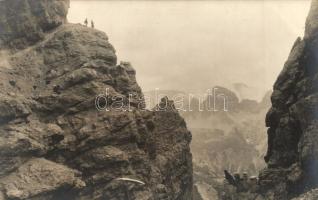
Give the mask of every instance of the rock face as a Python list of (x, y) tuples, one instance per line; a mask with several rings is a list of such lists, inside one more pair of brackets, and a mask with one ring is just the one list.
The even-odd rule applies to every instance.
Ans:
[(0, 37), (2, 44), (2, 60), (7, 61), (0, 63), (0, 190), (0, 199), (57, 200), (65, 199), (70, 200), (104, 199), (113, 200), (121, 199), (156, 200), (192, 200), (192, 157), (190, 151), (191, 134), (187, 129), (185, 122), (175, 109), (172, 102), (164, 98), (159, 106), (152, 111), (143, 109), (145, 105), (142, 92), (135, 79), (136, 73), (129, 63), (123, 62), (118, 66), (115, 51), (103, 32), (80, 25), (66, 24), (66, 16), (69, 0), (8, 0), (0, 2)]
[(291, 199), (294, 200), (313, 200), (318, 199), (318, 191), (317, 189), (313, 189), (315, 190), (312, 190), (304, 194), (303, 194), (300, 196), (296, 198)]
[(272, 96), (272, 106), (267, 115), (266, 122), (268, 128), (268, 151), (265, 159), (269, 167), (260, 174), (260, 182), (263, 192), (268, 199), (288, 199), (298, 194), (318, 186), (318, 132), (318, 114), (318, 59), (317, 55), (318, 49), (318, 0), (313, 0), (310, 12), (306, 24), (305, 37), (302, 39), (298, 38), (295, 43), (288, 59), (274, 86), (274, 90)]
[(85, 183), (81, 179), (75, 176), (80, 175), (78, 171), (72, 170), (62, 165), (47, 160), (45, 159), (38, 158), (32, 159), (22, 165), (13, 173), (3, 178), (2, 181), (4, 188), (6, 192), (5, 193), (9, 199), (29, 199), (37, 195), (43, 195), (43, 198), (45, 198), (45, 192), (48, 192), (59, 189), (61, 187), (69, 187), (80, 188), (85, 187)]
[(23, 48), (30, 44), (33, 44), (40, 40), (44, 38), (44, 33), (50, 31), (60, 25), (66, 21), (66, 17), (69, 5), (69, 0), (53, 0), (55, 1), (45, 0), (38, 1), (36, 0), (24, 0), (16, 1), (5, 0), (0, 2), (0, 42), (1, 46), (7, 46), (17, 48)]

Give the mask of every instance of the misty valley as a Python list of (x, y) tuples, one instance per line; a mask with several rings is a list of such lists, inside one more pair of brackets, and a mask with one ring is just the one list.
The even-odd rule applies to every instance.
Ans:
[(291, 1), (225, 0), (197, 1), (116, 1), (86, 0), (1, 0), (0, 8), (0, 200), (314, 200), (318, 199), (318, 0)]

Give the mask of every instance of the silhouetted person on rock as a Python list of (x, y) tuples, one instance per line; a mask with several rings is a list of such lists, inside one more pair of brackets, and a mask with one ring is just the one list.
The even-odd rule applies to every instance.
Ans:
[(84, 22), (84, 25), (87, 26), (88, 26), (88, 19), (86, 18)]
[(91, 20), (91, 28), (95, 28), (95, 25), (93, 20)]

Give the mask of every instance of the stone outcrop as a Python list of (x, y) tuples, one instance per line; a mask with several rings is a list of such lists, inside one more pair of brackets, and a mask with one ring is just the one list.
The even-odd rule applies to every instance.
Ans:
[(318, 121), (318, 117), (317, 113), (318, 109), (318, 61), (317, 57), (318, 47), (318, 26), (317, 22), (318, 18), (318, 0), (313, 0), (311, 8), (306, 24), (305, 35), (303, 39), (299, 38), (295, 42), (288, 59), (274, 86), (274, 90), (271, 98), (272, 102), (272, 106), (266, 117), (266, 123), (268, 127), (268, 151), (265, 159), (268, 166), (260, 175), (260, 185), (262, 189), (262, 193), (269, 199), (289, 199), (292, 197), (318, 186), (318, 140), (317, 135)]
[(192, 157), (190, 151), (191, 134), (187, 129), (185, 122), (175, 109), (172, 102), (165, 98), (158, 105), (160, 109), (145, 110), (143, 95), (135, 77), (136, 72), (128, 62), (123, 62), (118, 65), (115, 50), (109, 42), (106, 33), (80, 25), (66, 24), (68, 0), (6, 0), (0, 2), (0, 36), (2, 52), (6, 52), (3, 57), (7, 62), (0, 62), (0, 87), (1, 91), (0, 104), (0, 199), (55, 200), (65, 199), (70, 200), (104, 199), (113, 200), (121, 199), (156, 200), (164, 199), (171, 200), (192, 200)]
[[(217, 86), (210, 89), (209, 96), (198, 96), (188, 99), (194, 95), (183, 91), (163, 90), (157, 90), (144, 93), (148, 108), (158, 101), (159, 97), (167, 96), (171, 99), (175, 99), (175, 106), (186, 120), (188, 128), (192, 131), (192, 136), (191, 149), (193, 156), (194, 199), (203, 199), (205, 200), (221, 198), (224, 191), (223, 183), (224, 169), (228, 170), (232, 173), (240, 172), (241, 173), (246, 172), (251, 176), (256, 175), (266, 166), (263, 158), (267, 148), (266, 133), (267, 129), (264, 125), (264, 119), (267, 112), (271, 105), (270, 99), (271, 91), (267, 92), (261, 102), (245, 99), (239, 100), (237, 93), (223, 87)], [(226, 105), (228, 111), (224, 111), (224, 96)], [(211, 101), (209, 106), (208, 100)]]
[(13, 48), (24, 48), (28, 45), (33, 44), (44, 38), (46, 32), (48, 32), (52, 30), (65, 22), (66, 22), (66, 17), (69, 5), (69, 0), (53, 0), (55, 1), (45, 0), (38, 1), (36, 0), (24, 0), (16, 1), (4, 0), (0, 2), (0, 46), (7, 46)]
[(3, 178), (2, 181), (6, 196), (10, 199), (29, 199), (34, 196), (41, 195), (45, 198), (47, 192), (55, 191), (63, 187), (67, 188), (81, 188), (85, 187), (85, 183), (80, 179), (75, 176), (80, 175), (80, 173), (74, 170), (68, 168), (64, 166), (47, 160), (42, 158), (34, 158), (36, 159), (31, 159), (27, 162), (22, 164), (15, 172)]
[(317, 189), (313, 189), (315, 190), (312, 190), (303, 194), (298, 197), (291, 199), (294, 200), (313, 200), (318, 199), (318, 191)]
[(266, 124), (268, 128), (268, 149), (265, 158), (267, 166), (259, 175), (257, 188), (254, 192), (250, 190), (246, 192), (232, 192), (236, 199), (281, 200), (312, 200), (317, 199), (318, 173), (318, 140), (317, 136), (318, 120), (318, 60), (317, 56), (318, 48), (318, 0), (313, 0), (309, 15), (307, 18), (304, 38), (298, 38), (293, 46), (287, 61), (277, 80), (274, 85), (274, 89), (271, 98), (272, 106), (268, 112), (266, 118)]

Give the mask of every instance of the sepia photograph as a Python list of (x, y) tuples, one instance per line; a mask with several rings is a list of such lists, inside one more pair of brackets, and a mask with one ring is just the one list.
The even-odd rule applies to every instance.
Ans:
[(0, 0), (0, 200), (318, 200), (318, 0)]

